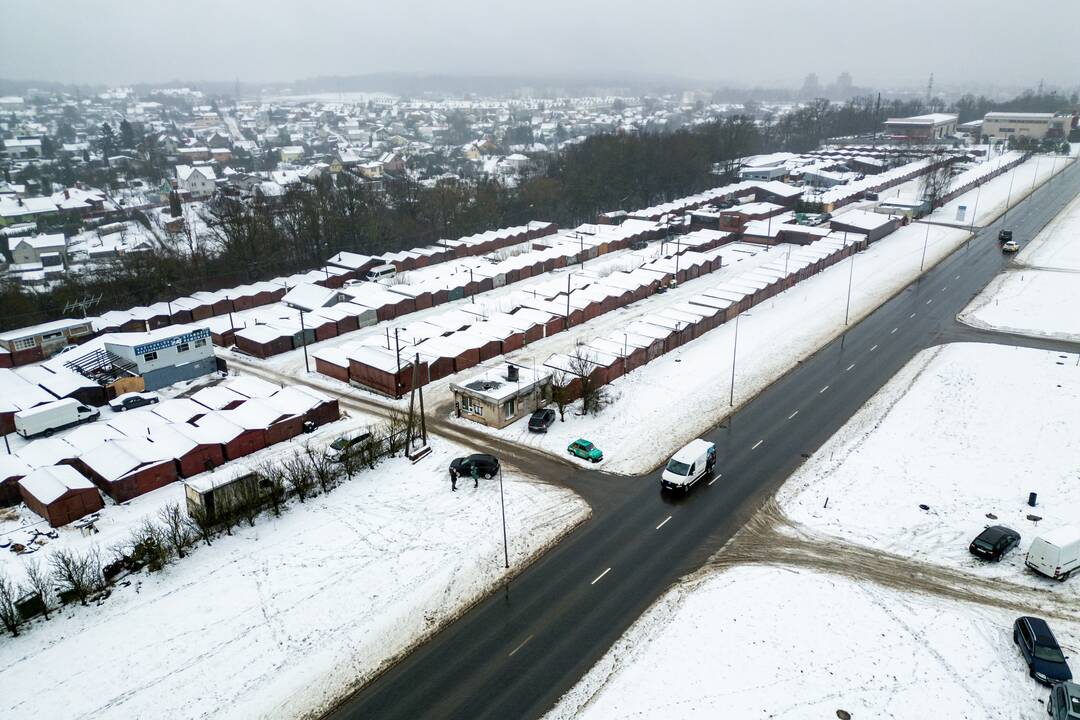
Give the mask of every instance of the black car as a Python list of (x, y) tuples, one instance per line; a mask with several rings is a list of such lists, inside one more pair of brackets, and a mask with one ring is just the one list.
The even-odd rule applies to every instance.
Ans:
[(1010, 230), (1001, 229), (1003, 230), (999, 230), (998, 237), (999, 243), (1003, 244), (1013, 239), (1013, 232)]
[(121, 412), (135, 409), (149, 405), (158, 403), (160, 400), (159, 396), (154, 393), (127, 393), (113, 400), (108, 403), (112, 411), (117, 412)]
[(466, 457), (455, 458), (450, 465), (450, 469), (455, 471), (459, 477), (471, 477), (474, 467), (477, 472), (477, 476), (486, 479), (496, 476), (499, 472), (500, 466), (499, 460), (490, 454), (474, 454)]
[(536, 410), (529, 419), (528, 426), (529, 431), (536, 432), (546, 432), (549, 427), (555, 422), (556, 414), (554, 410), (547, 408)]
[(1005, 554), (1020, 542), (1020, 533), (1004, 526), (997, 525), (988, 527), (977, 536), (969, 545), (969, 551), (978, 557), (993, 561), (999, 561)]
[(1061, 649), (1046, 622), (1039, 618), (1028, 616), (1021, 616), (1014, 623), (1014, 641), (1018, 646), (1029, 669), (1030, 676), (1043, 684), (1050, 685), (1072, 679), (1072, 675)]

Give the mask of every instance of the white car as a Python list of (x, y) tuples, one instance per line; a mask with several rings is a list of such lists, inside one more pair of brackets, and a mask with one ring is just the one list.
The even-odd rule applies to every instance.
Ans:
[(1012, 240), (1009, 240), (1001, 245), (1002, 252), (1009, 253), (1014, 253), (1019, 250), (1019, 246), (1017, 242)]
[(108, 403), (112, 411), (119, 412), (130, 410), (160, 402), (160, 397), (155, 393), (143, 392), (145, 393), (127, 393), (116, 398)]

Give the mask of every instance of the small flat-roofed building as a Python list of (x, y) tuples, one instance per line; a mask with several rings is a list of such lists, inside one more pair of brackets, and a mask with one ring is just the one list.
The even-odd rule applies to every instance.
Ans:
[(866, 235), (868, 242), (874, 242), (892, 233), (900, 226), (901, 218), (897, 216), (854, 209), (838, 215), (832, 218), (829, 223), (831, 230), (838, 232), (848, 232)]
[(217, 367), (209, 328), (185, 325), (173, 325), (143, 333), (127, 333), (111, 335), (105, 343), (105, 349), (132, 364), (135, 372), (143, 378), (145, 390), (150, 391), (215, 372)]
[(24, 502), (34, 512), (43, 518), (53, 527), (60, 527), (99, 510), (105, 505), (95, 485), (73, 467), (65, 465), (43, 467), (33, 471), (19, 480), (19, 489)]
[(898, 140), (927, 143), (946, 138), (956, 133), (958, 121), (958, 115), (949, 113), (931, 113), (922, 115), (900, 118), (889, 118), (883, 124), (883, 128), (886, 135)]
[(502, 428), (530, 414), (550, 402), (552, 370), (545, 368), (528, 368), (511, 364), (493, 369), (459, 383), (449, 385), (454, 395), (457, 415), (490, 427)]
[(58, 351), (66, 345), (85, 339), (93, 334), (93, 322), (89, 319), (65, 319), (0, 333), (0, 346), (10, 353), (13, 366), (18, 366), (41, 360)]

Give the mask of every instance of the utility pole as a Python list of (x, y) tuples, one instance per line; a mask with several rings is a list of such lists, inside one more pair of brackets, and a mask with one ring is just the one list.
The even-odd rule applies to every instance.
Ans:
[(504, 568), (509, 569), (507, 530), (506, 526), (505, 505), (505, 496), (504, 492), (502, 467), (500, 463), (499, 474), (500, 498), (502, 519), (502, 523), (504, 546)]
[(567, 297), (566, 304), (565, 325), (565, 329), (569, 329), (570, 306), (571, 278), (573, 274), (572, 272), (567, 274)]
[(305, 364), (305, 369), (307, 373), (310, 373), (309, 359), (308, 355), (306, 329), (304, 321), (304, 313), (302, 309), (300, 312), (300, 321), (302, 332), (302, 339)]
[(398, 328), (395, 327), (394, 331), (395, 351), (396, 364), (397, 370), (395, 380), (395, 393), (397, 398), (400, 399), (400, 378), (401, 374), (400, 355), (400, 347), (398, 333)]

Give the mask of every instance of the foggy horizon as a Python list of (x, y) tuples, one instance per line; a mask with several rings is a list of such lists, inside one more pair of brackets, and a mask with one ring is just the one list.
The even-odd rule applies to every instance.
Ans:
[[(307, 6), (242, 1), (221, 5), (195, 0), (182, 11), (106, 0), (90, 14), (70, 0), (7, 9), (0, 33), (0, 76), (10, 80), (110, 85), (241, 81), (241, 85), (284, 84), (315, 78), (390, 74), (408, 76), (479, 77), (608, 83), (665, 82), (699, 86), (799, 88), (806, 73), (815, 72), (824, 86), (846, 71), (858, 87), (921, 89), (933, 72), (936, 87), (1034, 87), (1040, 82), (1069, 89), (1077, 84), (1070, 73), (1080, 56), (1069, 27), (1080, 20), (1080, 5), (1056, 6), (1053, 22), (1036, 12), (1010, 15), (988, 11), (976, 13), (923, 0), (913, 0), (890, 21), (875, 18), (861, 3), (839, 0), (826, 8), (781, 0), (766, 9), (692, 0), (674, 0), (663, 7), (610, 7), (553, 0), (539, 9), (507, 8), (476, 0), (434, 7), (417, 0), (405, 0), (390, 7), (355, 6), (339, 1)], [(911, 26), (914, 36), (896, 29)]]

